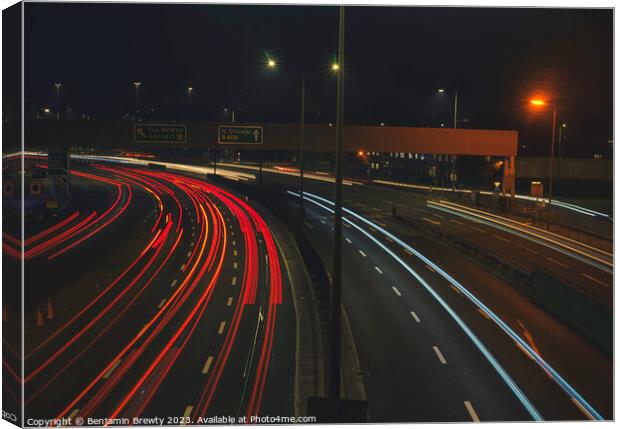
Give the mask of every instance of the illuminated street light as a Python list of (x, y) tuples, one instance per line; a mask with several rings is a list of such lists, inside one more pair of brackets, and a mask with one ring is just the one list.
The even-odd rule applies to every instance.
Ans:
[(57, 104), (57, 120), (61, 119), (60, 118), (60, 89), (62, 85), (61, 83), (54, 83), (55, 88), (56, 86)]
[(549, 106), (553, 108), (552, 128), (551, 143), (550, 157), (549, 174), (549, 190), (548, 194), (549, 208), (551, 208), (552, 199), (553, 173), (554, 146), (555, 144), (556, 121), (557, 115), (557, 107), (555, 104), (551, 104), (544, 100), (540, 99), (531, 99), (530, 104), (537, 106)]
[(134, 87), (135, 85), (136, 93), (136, 112), (138, 112), (139, 108), (139, 87), (141, 86), (141, 82), (133, 82)]
[(193, 87), (189, 87), (187, 88), (188, 96), (188, 102), (191, 106), (191, 95), (193, 91)]
[(43, 109), (44, 113), (45, 113), (47, 114), (51, 112), (50, 108), (45, 108)]
[(565, 124), (564, 122), (559, 129), (558, 148), (558, 158), (562, 158), (561, 151), (563, 136), (563, 128), (564, 130), (567, 126), (566, 122)]
[(267, 62), (267, 66), (272, 69), (276, 67), (277, 64), (276, 63), (274, 59), (269, 58)]
[(339, 71), (340, 67), (341, 66), (337, 63), (333, 63), (331, 67), (332, 71)]
[[(453, 192), (457, 191), (456, 190), (456, 183), (455, 183), (457, 175), (456, 174), (456, 156), (452, 154), (452, 162), (450, 178), (451, 178), (452, 188)], [(458, 100), (458, 92), (454, 90), (453, 107), (453, 128), (456, 129), (457, 127), (457, 122)], [(440, 88), (436, 91), (441, 94), (445, 93), (447, 91), (443, 88)], [(441, 127), (444, 127), (444, 124), (442, 122)]]

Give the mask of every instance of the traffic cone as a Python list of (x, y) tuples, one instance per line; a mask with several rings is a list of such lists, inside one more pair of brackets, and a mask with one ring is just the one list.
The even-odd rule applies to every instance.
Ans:
[(3, 304), (2, 313), (2, 321), (8, 321), (8, 309), (6, 304)]
[(40, 306), (37, 310), (36, 325), (34, 326), (40, 327), (45, 325), (45, 324), (42, 312)]
[(54, 312), (51, 297), (48, 297), (47, 306), (46, 319), (51, 321), (55, 319)]

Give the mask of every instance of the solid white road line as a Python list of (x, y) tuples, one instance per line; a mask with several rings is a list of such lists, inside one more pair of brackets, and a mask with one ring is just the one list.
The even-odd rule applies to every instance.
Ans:
[(400, 291), (394, 286), (392, 286), (392, 288), (394, 292), (397, 296), (401, 296), (402, 295)]
[(440, 350), (437, 346), (433, 346), (433, 349), (437, 357), (442, 364), (447, 364), (447, 362)]
[(410, 313), (414, 320), (418, 323), (422, 322), (421, 321), (417, 314), (413, 311), (410, 311)]
[(364, 257), (368, 256), (361, 250), (358, 250), (359, 254), (363, 257)]
[(206, 361), (205, 365), (204, 365), (202, 370), (202, 374), (207, 374), (209, 370), (213, 360), (213, 356), (209, 356)]
[(464, 403), (465, 407), (473, 422), (480, 422), (480, 420), (473, 407), (470, 401), (464, 401)]
[(383, 274), (383, 271), (377, 266), (374, 267), (374, 268), (379, 274)]
[(218, 333), (219, 334), (221, 335), (223, 332), (225, 328), (226, 322), (227, 321), (222, 321), (219, 326)]

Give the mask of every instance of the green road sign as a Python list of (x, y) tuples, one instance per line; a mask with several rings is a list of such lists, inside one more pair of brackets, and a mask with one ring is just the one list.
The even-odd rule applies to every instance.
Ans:
[(134, 141), (137, 143), (170, 143), (179, 144), (186, 143), (187, 135), (187, 129), (186, 125), (149, 124), (134, 124)]
[(218, 126), (218, 144), (263, 144), (263, 127), (259, 126)]

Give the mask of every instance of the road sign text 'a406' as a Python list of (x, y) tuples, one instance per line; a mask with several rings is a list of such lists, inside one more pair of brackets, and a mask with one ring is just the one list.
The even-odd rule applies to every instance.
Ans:
[(263, 127), (259, 126), (218, 126), (218, 144), (263, 144)]

